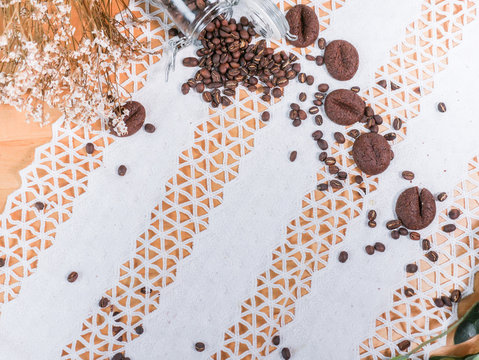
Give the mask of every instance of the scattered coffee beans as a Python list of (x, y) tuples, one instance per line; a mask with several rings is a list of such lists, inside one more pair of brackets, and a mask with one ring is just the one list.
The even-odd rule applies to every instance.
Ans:
[(307, 100), (307, 94), (305, 92), (301, 92), (299, 95), (299, 99), (302, 103), (303, 102)]
[(358, 175), (356, 175), (354, 179), (356, 184), (360, 184), (364, 181), (363, 180), (362, 176)]
[(411, 232), (409, 235), (410, 239), (416, 241), (420, 240), (420, 234), (417, 232)]
[(377, 224), (374, 220), (371, 220), (368, 222), (368, 226), (371, 228), (374, 228), (378, 225)]
[(315, 118), (315, 123), (319, 126), (321, 126), (323, 123), (323, 117), (320, 115), (316, 115)]
[(446, 193), (445, 192), (441, 192), (441, 193), (437, 195), (437, 200), (441, 202), (445, 201), (447, 198), (448, 197)]
[(415, 293), (414, 289), (410, 288), (406, 288), (404, 291), (405, 296), (407, 297), (411, 297), (415, 295)]
[(345, 142), (345, 138), (343, 134), (339, 132), (335, 132), (334, 134), (334, 138), (338, 144), (344, 144)]
[(374, 210), (370, 210), (368, 213), (368, 220), (373, 221), (377, 218), (377, 212)]
[(415, 264), (409, 264), (407, 265), (406, 266), (406, 272), (410, 273), (414, 273), (417, 272), (418, 268), (419, 267)]
[(452, 224), (446, 224), (448, 225), (444, 225), (442, 229), (443, 229), (443, 231), (447, 233), (451, 233), (455, 231), (456, 229), (456, 225)]
[(275, 335), (272, 339), (272, 341), (273, 345), (278, 346), (280, 343), (280, 337), (279, 335)]
[(436, 307), (440, 308), (444, 307), (444, 303), (442, 299), (440, 298), (436, 298), (433, 300)]
[(392, 82), (390, 82), (391, 90), (394, 91), (400, 88), (401, 87), (396, 84)]
[(442, 300), (445, 306), (450, 307), (452, 306), (452, 302), (449, 297), (445, 296), (441, 296), (441, 300)]
[(395, 118), (393, 121), (393, 127), (395, 131), (396, 129), (396, 131), (401, 129), (402, 127), (402, 120), (399, 118)]
[(342, 188), (343, 186), (340, 181), (336, 180), (331, 180), (330, 183), (330, 185), (332, 188), (337, 190)]
[(35, 208), (39, 211), (41, 211), (45, 208), (45, 204), (42, 202), (38, 202), (40, 201), (34, 203), (36, 204), (34, 204)]
[(406, 228), (402, 227), (398, 230), (400, 235), (402, 236), (406, 236), (410, 233), (409, 232)]
[(380, 242), (376, 242), (374, 246), (374, 249), (379, 252), (384, 252), (385, 250), (385, 246), (384, 244)]
[(391, 220), (386, 223), (387, 230), (393, 230), (399, 228), (401, 225), (401, 221), (399, 220)]
[(104, 297), (102, 297), (99, 302), (99, 306), (102, 308), (106, 308), (104, 307), (108, 306), (109, 302), (110, 302), (108, 298)]
[(0, 258), (0, 267), (3, 267), (5, 264), (5, 259), (4, 258)]
[(431, 249), (431, 244), (429, 240), (425, 239), (423, 240), (422, 241), (422, 249), (425, 251), (427, 251)]
[(156, 129), (156, 128), (153, 124), (149, 123), (148, 123), (146, 124), (145, 124), (144, 128), (147, 133), (154, 133)]
[(341, 251), (338, 257), (339, 262), (341, 263), (345, 263), (348, 259), (349, 256), (347, 252), (345, 251)]
[(389, 134), (385, 134), (384, 136), (387, 141), (394, 141), (396, 138), (396, 134), (394, 133), (387, 133)]
[(442, 102), (440, 102), (437, 107), (438, 107), (438, 110), (442, 113), (446, 112), (447, 108), (446, 110), (446, 105)]
[(462, 296), (462, 294), (460, 290), (456, 289), (451, 292), (450, 298), (453, 303), (455, 303), (459, 302)]
[(432, 251), (431, 251), (427, 253), (426, 254), (425, 256), (432, 262), (436, 262), (438, 261), (438, 257), (439, 257), (437, 253), (438, 252)]
[(135, 332), (139, 335), (143, 334), (144, 333), (144, 329), (142, 325), (140, 325), (135, 328)]
[(354, 93), (358, 93), (360, 91), (360, 87), (356, 86), (352, 86), (354, 87), (351, 87), (351, 91), (356, 92)]
[(85, 147), (86, 153), (91, 155), (92, 154), (94, 153), (95, 149), (95, 147), (93, 143), (90, 142), (85, 145)]
[(373, 255), (375, 251), (375, 250), (374, 246), (370, 245), (367, 245), (365, 248), (366, 253), (369, 255)]
[(203, 352), (205, 349), (205, 344), (202, 342), (197, 342), (195, 345), (195, 350), (199, 352)]
[(78, 276), (79, 276), (77, 272), (72, 272), (68, 275), (67, 280), (67, 281), (71, 283), (75, 282), (78, 278)]
[(399, 350), (401, 351), (405, 351), (409, 348), (411, 344), (409, 340), (404, 340), (402, 341), (397, 345)]
[(297, 156), (297, 151), (292, 151), (289, 158), (291, 162), (294, 162), (296, 160)]
[(403, 179), (410, 181), (414, 179), (415, 178), (415, 174), (413, 172), (409, 171), (403, 171), (402, 174)]
[(384, 88), (387, 88), (387, 81), (385, 80), (381, 80), (377, 82), (377, 86), (378, 85)]
[(451, 209), (448, 214), (449, 218), (453, 220), (455, 220), (459, 218), (461, 214), (460, 210), (456, 209)]
[(391, 231), (391, 237), (395, 240), (399, 239), (400, 235), (398, 231), (399, 230), (395, 230)]
[(319, 38), (318, 41), (318, 45), (319, 49), (324, 50), (326, 47), (326, 40), (323, 38)]
[(119, 176), (123, 176), (125, 175), (127, 171), (127, 167), (124, 165), (120, 165), (122, 166), (119, 166), (118, 170), (118, 174)]
[(269, 112), (267, 111), (266, 111), (262, 113), (261, 117), (262, 121), (266, 122), (269, 121), (271, 116)]
[(281, 354), (283, 358), (283, 359), (287, 360), (291, 358), (291, 353), (289, 349), (290, 348), (284, 348), (281, 350)]

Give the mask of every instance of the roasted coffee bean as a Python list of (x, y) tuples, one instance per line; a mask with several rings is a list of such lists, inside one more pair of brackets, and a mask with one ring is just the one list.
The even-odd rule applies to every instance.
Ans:
[(420, 239), (420, 234), (417, 232), (411, 232), (409, 235), (410, 239), (415, 241), (419, 241)]
[(147, 133), (154, 133), (156, 129), (156, 128), (153, 124), (149, 123), (148, 123), (146, 124), (145, 124), (144, 128)]
[(296, 160), (297, 156), (297, 151), (293, 151), (290, 153), (290, 157), (289, 158), (291, 162), (294, 162)]
[(448, 225), (444, 225), (442, 229), (443, 229), (443, 231), (447, 233), (451, 233), (455, 231), (456, 229), (456, 225), (452, 224), (446, 224)]
[(203, 100), (208, 103), (212, 101), (212, 96), (211, 92), (204, 92), (202, 95)]
[(118, 174), (119, 176), (123, 176), (125, 175), (127, 171), (127, 167), (124, 165), (120, 165), (122, 166), (119, 166), (118, 170)]
[(307, 100), (307, 94), (303, 92), (302, 91), (299, 95), (299, 99), (302, 103), (303, 102)]
[(448, 214), (449, 218), (453, 220), (455, 220), (459, 218), (461, 214), (460, 210), (456, 209), (451, 209)]
[(135, 332), (139, 335), (143, 334), (144, 333), (144, 329), (142, 325), (138, 325), (140, 326), (135, 327)]
[(294, 110), (298, 111), (300, 110), (300, 106), (298, 104), (294, 103), (293, 102), (290, 106), (291, 109)]
[(323, 100), (324, 99), (326, 95), (324, 93), (316, 92), (314, 95), (315, 99), (319, 100)]
[(272, 94), (274, 98), (279, 98), (283, 95), (283, 91), (279, 88), (275, 88), (272, 90)]
[(346, 180), (347, 178), (347, 173), (344, 171), (339, 171), (337, 174), (337, 178), (340, 180)]
[(344, 251), (341, 251), (338, 257), (339, 262), (341, 263), (345, 263), (348, 259), (349, 255), (348, 256), (348, 252)]
[(372, 125), (374, 126), (370, 127), (370, 129), (369, 129), (371, 133), (378, 133), (379, 131), (379, 129), (377, 125)]
[(374, 220), (371, 220), (368, 222), (368, 226), (371, 228), (374, 228), (378, 225), (377, 224)]
[(401, 87), (396, 84), (392, 82), (390, 82), (391, 90), (394, 91), (400, 88)]
[(321, 83), (323, 84), (318, 85), (318, 91), (322, 93), (326, 93), (329, 89), (329, 85), (325, 83)]
[(300, 73), (298, 76), (298, 81), (301, 83), (305, 83), (306, 81), (306, 74), (304, 73)]
[(460, 290), (456, 289), (451, 292), (450, 298), (453, 303), (455, 303), (459, 302), (462, 296), (462, 294)]
[(187, 84), (187, 83), (183, 83), (185, 84), (182, 84), (181, 89), (182, 94), (185, 95), (189, 93), (190, 89), (190, 85)]
[(269, 112), (267, 111), (266, 111), (262, 113), (261, 116), (262, 121), (266, 122), (269, 121), (271, 116)]
[(3, 267), (5, 264), (5, 259), (4, 258), (0, 258), (0, 267)]
[(292, 120), (299, 119), (299, 112), (296, 110), (291, 110), (289, 113), (289, 118)]
[(359, 67), (359, 56), (355, 47), (350, 43), (344, 40), (336, 40), (329, 43), (326, 48), (324, 55), (324, 59), (327, 70), (332, 77), (337, 80), (344, 81), (352, 79)]
[(322, 56), (317, 56), (315, 60), (317, 66), (322, 66), (324, 63), (324, 57)]
[(391, 220), (386, 223), (387, 230), (393, 230), (399, 228), (401, 225), (401, 221), (399, 220)]
[(273, 345), (278, 346), (280, 343), (280, 337), (279, 335), (275, 335), (272, 339), (272, 341)]
[(437, 200), (441, 202), (445, 201), (447, 198), (448, 197), (446, 193), (445, 192), (441, 192), (441, 193), (437, 195)]
[(323, 104), (324, 103), (320, 100), (314, 100), (313, 103), (315, 106), (322, 106)]
[(369, 118), (374, 116), (374, 111), (372, 107), (370, 106), (366, 106), (364, 112), (365, 116)]
[(356, 184), (360, 184), (364, 181), (363, 180), (362, 176), (358, 175), (357, 174), (354, 178)]
[(399, 239), (400, 235), (398, 230), (394, 230), (392, 231), (391, 232), (391, 237), (396, 240)]
[(446, 296), (441, 296), (441, 300), (443, 301), (444, 305), (448, 307), (452, 307), (452, 302), (450, 298)]
[(104, 297), (102, 297), (99, 302), (99, 306), (102, 308), (104, 308), (108, 306), (110, 302), (108, 298)]
[(384, 88), (387, 88), (387, 81), (383, 79), (383, 80), (378, 81), (377, 84), (378, 85)]
[(425, 256), (432, 262), (436, 262), (438, 261), (438, 257), (439, 257), (437, 253), (435, 251), (431, 251), (427, 253), (426, 254)]
[(321, 139), (317, 141), (317, 143), (320, 149), (323, 150), (327, 150), (329, 146), (328, 145), (327, 141), (323, 140), (325, 139)]
[(410, 264), (406, 265), (406, 272), (409, 273), (416, 273), (418, 269), (418, 266), (415, 264)]
[(402, 120), (399, 118), (395, 118), (393, 121), (393, 126), (394, 130), (400, 130), (402, 127)]
[[(324, 152), (324, 151), (320, 153), (319, 158), (320, 161), (326, 161), (327, 157), (328, 159), (327, 152)], [(334, 162), (335, 164), (335, 161)]]
[(34, 203), (35, 208), (39, 211), (41, 211), (45, 208), (45, 204), (42, 202), (38, 201)]
[(87, 154), (93, 154), (95, 150), (95, 148), (94, 144), (89, 142), (85, 145), (85, 149)]
[(202, 342), (199, 342), (195, 343), (195, 350), (199, 352), (203, 352), (205, 349), (205, 344)]
[(385, 134), (384, 136), (386, 140), (390, 141), (394, 141), (396, 138), (396, 134), (394, 133), (387, 133), (389, 134)]
[(291, 358), (291, 353), (289, 349), (290, 348), (284, 348), (281, 350), (281, 354), (284, 360), (287, 360)]
[(422, 249), (425, 251), (429, 251), (431, 248), (431, 244), (429, 240), (425, 239), (423, 240), (422, 241)]
[(447, 108), (446, 110), (446, 105), (442, 102), (440, 102), (437, 107), (438, 107), (438, 110), (442, 113), (446, 112)]
[(332, 188), (335, 189), (341, 189), (343, 186), (340, 181), (336, 180), (331, 180), (329, 183)]
[(328, 190), (329, 186), (327, 183), (320, 183), (322, 184), (318, 184), (317, 189), (317, 190), (321, 191), (325, 191)]
[(326, 165), (331, 166), (336, 164), (336, 159), (333, 157), (327, 157), (324, 161)]
[(381, 125), (383, 122), (383, 118), (379, 115), (373, 115), (373, 119), (376, 125)]
[(200, 61), (196, 58), (192, 57), (188, 57), (184, 59), (183, 60), (183, 66), (188, 67), (194, 67), (198, 66), (199, 62)]
[(360, 87), (356, 86), (352, 86), (354, 87), (351, 87), (351, 91), (356, 92), (354, 93), (358, 93), (360, 91)]
[(367, 245), (365, 248), (366, 253), (369, 255), (373, 255), (375, 251), (375, 250), (374, 246), (370, 245)]
[(399, 350), (401, 351), (405, 351), (409, 348), (411, 344), (409, 340), (404, 340), (402, 341), (397, 345)]
[(67, 280), (67, 281), (71, 283), (75, 282), (78, 278), (78, 273), (76, 272), (72, 272), (68, 275)]
[(415, 178), (415, 174), (413, 172), (409, 171), (403, 171), (402, 174), (403, 179), (411, 181), (412, 180)]
[(401, 236), (406, 236), (410, 233), (409, 232), (405, 227), (401, 227), (398, 231)]
[(353, 130), (350, 130), (347, 134), (351, 137), (355, 139), (359, 137), (360, 135), (360, 134), (359, 130), (355, 129), (351, 129)]
[(122, 353), (117, 353), (110, 359), (113, 360), (125, 360), (125, 359)]
[(303, 121), (306, 120), (307, 116), (306, 112), (304, 110), (300, 110), (298, 113), (299, 119)]
[(310, 54), (308, 54), (305, 56), (306, 60), (311, 61), (315, 61), (316, 58), (314, 58), (316, 57)]
[(300, 119), (295, 119), (292, 124), (293, 124), (294, 127), (297, 127), (301, 125), (302, 123)]
[(343, 134), (339, 132), (335, 132), (334, 134), (334, 138), (338, 144), (344, 144), (345, 142), (345, 138)]
[(312, 133), (312, 136), (315, 141), (316, 141), (322, 138), (323, 136), (323, 132), (320, 130), (316, 130), (316, 131)]
[(269, 102), (271, 100), (271, 96), (269, 95), (262, 95), (261, 99), (266, 102)]
[(436, 298), (433, 300), (436, 307), (440, 308), (444, 307), (444, 303), (442, 299), (440, 298)]
[(323, 119), (322, 115), (316, 115), (315, 118), (315, 123), (319, 126), (321, 126), (323, 123)]
[(306, 81), (307, 85), (311, 86), (312, 85), (314, 84), (314, 80), (315, 80), (313, 76), (312, 75), (309, 75), (306, 77)]
[(328, 167), (328, 170), (331, 175), (334, 175), (338, 173), (339, 171), (339, 170), (338, 166), (334, 165), (332, 165)]
[(319, 108), (316, 106), (309, 108), (308, 112), (313, 115), (317, 114), (319, 112)]
[(406, 288), (404, 291), (405, 296), (407, 297), (411, 297), (415, 295), (415, 293), (414, 289), (410, 288)]
[(318, 45), (319, 49), (324, 50), (326, 47), (326, 40), (323, 38), (319, 38), (318, 41)]
[(374, 210), (370, 210), (368, 213), (368, 220), (372, 221), (375, 220), (376, 220), (377, 216), (377, 212)]
[(376, 242), (374, 246), (374, 249), (379, 252), (384, 252), (385, 250), (385, 246), (384, 244), (380, 242)]

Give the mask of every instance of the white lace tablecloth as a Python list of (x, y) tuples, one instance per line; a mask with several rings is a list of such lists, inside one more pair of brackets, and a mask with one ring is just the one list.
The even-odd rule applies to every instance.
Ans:
[[(361, 63), (355, 79), (344, 83), (334, 81), (323, 68), (302, 59), (303, 69), (334, 89), (360, 86), (362, 97), (386, 118), (382, 133), (391, 132), (390, 120), (400, 116), (406, 123), (393, 147), (396, 156), (387, 172), (358, 185), (348, 181), (343, 191), (316, 192), (316, 184), (329, 175), (317, 158), (320, 151), (310, 135), (317, 127), (312, 120), (295, 129), (287, 117), (289, 105), (306, 86), (293, 82), (280, 102), (267, 104), (256, 94), (239, 93), (230, 108), (210, 109), (197, 94), (181, 95), (180, 86), (194, 70), (179, 67), (166, 84), (161, 61), (153, 65), (154, 57), (134, 66), (124, 83), (137, 90), (133, 96), (147, 108), (147, 120), (158, 128), (152, 135), (142, 131), (130, 138), (112, 139), (107, 132), (69, 126), (60, 119), (53, 128), (53, 140), (38, 149), (34, 163), (22, 172), (22, 187), (10, 196), (0, 220), (0, 254), (7, 260), (0, 272), (0, 359), (28, 360), (75, 359), (109, 359), (120, 351), (134, 360), (165, 359), (280, 359), (280, 347), (290, 347), (293, 359), (382, 359), (398, 354), (397, 343), (407, 338), (414, 345), (442, 331), (457, 318), (456, 307), (436, 309), (431, 300), (457, 287), (466, 295), (472, 291), (472, 277), (479, 263), (477, 234), (479, 194), (477, 87), (479, 76), (479, 25), (476, 0), (313, 0), (306, 2), (318, 12), (326, 40), (345, 39), (357, 46)], [(441, 259), (436, 264), (426, 261), (418, 243), (406, 239), (392, 240), (384, 224), (394, 217), (394, 202), (400, 191), (411, 185), (399, 175), (405, 169), (417, 174), (413, 184), (450, 195), (446, 202), (438, 204), (438, 219), (421, 234), (430, 238)], [(153, 22), (142, 31), (158, 48), (168, 37), (163, 13), (140, 0), (129, 3)], [(348, 174), (360, 174), (350, 157), (350, 141), (343, 145), (334, 144), (331, 151)], [(463, 213), (455, 233), (447, 236), (441, 230), (447, 208), (458, 207)], [(363, 248), (378, 241), (385, 243), (387, 252), (368, 257)], [(333, 132), (345, 130), (326, 119), (322, 129), (331, 145)], [(375, 85), (379, 79), (392, 80), (402, 88), (393, 92)], [(367, 210), (378, 210), (378, 228), (367, 228)], [(84, 144), (93, 140), (97, 150), (91, 157), (84, 152)], [(407, 299), (401, 290), (408, 284), (416, 289), (416, 296)], [(404, 266), (416, 261), (421, 271), (407, 275)], [(257, 114), (268, 108), (272, 121), (262, 124)], [(349, 251), (349, 261), (343, 265), (336, 260), (340, 251)], [(69, 283), (65, 278), (72, 270), (80, 273), (77, 282)], [(421, 357), (444, 344), (443, 339), (417, 355)], [(125, 177), (118, 177), (116, 168), (123, 163), (129, 169)], [(34, 209), (33, 202), (40, 200), (48, 204), (43, 212)], [(105, 295), (112, 305), (102, 310), (97, 302)], [(193, 349), (197, 340), (207, 344), (202, 354)], [(276, 333), (282, 337), (279, 349), (270, 342)], [(296, 2), (286, 0), (277, 3), (283, 11)], [(436, 110), (440, 100), (447, 104), (446, 114)], [(298, 159), (291, 164), (288, 152), (298, 150)], [(286, 51), (296, 51), (284, 42), (274, 42)], [(192, 48), (181, 52), (181, 57), (195, 52)], [(141, 325), (145, 332), (139, 336), (136, 329)]]

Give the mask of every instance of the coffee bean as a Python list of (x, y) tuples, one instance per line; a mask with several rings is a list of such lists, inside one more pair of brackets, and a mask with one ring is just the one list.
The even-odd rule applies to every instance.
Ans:
[(330, 183), (330, 186), (334, 189), (340, 189), (344, 186), (337, 180), (332, 180), (328, 183)]
[(349, 256), (347, 252), (345, 251), (341, 251), (339, 255), (338, 259), (340, 263), (345, 263), (347, 261)]
[(383, 118), (379, 115), (375, 114), (377, 115), (373, 115), (373, 119), (376, 125), (380, 125), (384, 122)]
[(405, 227), (401, 227), (398, 231), (401, 236), (406, 236), (410, 233), (409, 232)]
[(307, 116), (306, 112), (303, 110), (299, 110), (298, 115), (300, 120), (304, 121), (305, 119), (306, 121)]
[(319, 49), (324, 50), (326, 47), (326, 40), (323, 38), (319, 38), (318, 41), (318, 45)]
[(291, 162), (294, 162), (296, 160), (297, 156), (297, 151), (292, 151), (289, 158)]
[(78, 273), (76, 272), (72, 272), (68, 275), (67, 280), (67, 281), (71, 283), (75, 282), (78, 278)]
[(441, 202), (445, 201), (447, 198), (448, 197), (446, 193), (445, 192), (441, 192), (441, 193), (437, 195), (437, 200)]
[(320, 100), (314, 100), (313, 103), (315, 106), (322, 106), (323, 104), (324, 103)]
[(303, 102), (307, 100), (307, 94), (303, 92), (302, 91), (299, 95), (299, 99), (302, 103)]
[(204, 92), (202, 95), (203, 100), (206, 102), (210, 103), (212, 100), (212, 96), (211, 92)]
[(102, 308), (104, 308), (108, 306), (110, 302), (108, 298), (104, 297), (102, 297), (99, 302), (99, 306)]
[(319, 100), (323, 100), (324, 99), (326, 95), (324, 93), (316, 92), (314, 95), (315, 99)]
[(321, 83), (323, 84), (318, 85), (318, 91), (322, 93), (326, 93), (329, 89), (329, 85), (325, 83)]
[(324, 63), (324, 57), (322, 56), (317, 56), (315, 60), (317, 66), (322, 66)]
[(402, 127), (402, 120), (399, 118), (395, 118), (393, 121), (393, 127), (395, 131), (396, 129), (396, 131), (401, 129)]
[(45, 208), (45, 204), (42, 202), (38, 201), (34, 203), (35, 208), (39, 211), (41, 211)]
[(390, 141), (394, 141), (396, 138), (396, 134), (394, 133), (387, 133), (389, 134), (385, 134), (384, 136), (386, 140)]
[(114, 336), (115, 336), (124, 329), (120, 326), (113, 326), (112, 328), (112, 332)]
[(387, 88), (387, 81), (383, 79), (383, 80), (378, 81), (377, 84), (382, 87), (385, 88)]
[(441, 296), (441, 300), (443, 301), (444, 305), (448, 307), (452, 307), (452, 302), (449, 297), (445, 296)]
[(396, 84), (392, 82), (390, 82), (391, 90), (394, 91), (400, 88), (401, 87)]
[(407, 297), (411, 297), (415, 295), (415, 293), (414, 289), (410, 288), (406, 288), (404, 291), (405, 296)]
[(192, 57), (188, 57), (184, 59), (183, 60), (183, 66), (188, 67), (194, 67), (198, 66), (199, 62), (200, 61), (196, 58)]
[(315, 123), (319, 126), (321, 126), (323, 123), (323, 117), (320, 115), (316, 115), (315, 118)]
[(325, 139), (321, 139), (317, 141), (317, 143), (320, 149), (323, 150), (327, 150), (329, 146), (328, 145), (327, 141), (323, 140)]
[(409, 348), (411, 344), (409, 340), (404, 340), (402, 341), (397, 345), (399, 350), (401, 351), (405, 351)]
[(201, 342), (197, 342), (196, 344), (195, 342), (195, 350), (199, 352), (203, 352), (205, 349), (205, 344)]
[(377, 224), (374, 220), (371, 220), (368, 222), (368, 226), (371, 228), (374, 228), (378, 225)]
[(272, 341), (273, 345), (278, 346), (280, 343), (280, 337), (279, 335), (275, 335), (272, 339)]
[[(324, 152), (324, 151), (320, 153), (319, 158), (320, 161), (326, 161), (327, 157), (328, 159), (327, 152)], [(334, 160), (334, 162), (333, 165), (335, 162)]]
[(279, 88), (275, 88), (272, 90), (272, 94), (274, 98), (279, 98), (283, 95), (283, 91)]
[(86, 153), (89, 154), (93, 154), (95, 150), (95, 147), (93, 143), (90, 142), (85, 145)]
[(307, 111), (311, 114), (314, 115), (318, 113), (319, 112), (319, 108), (316, 106), (312, 107)]
[(286, 15), (286, 19), (289, 25), (291, 34), (295, 35), (298, 38), (290, 43), (297, 47), (307, 47), (315, 42), (319, 33), (319, 23), (318, 18), (313, 8), (305, 5), (296, 5), (290, 9)]
[(356, 175), (354, 179), (356, 184), (360, 184), (364, 181), (363, 180), (362, 176), (358, 175)]
[(377, 212), (374, 210), (370, 210), (368, 213), (368, 219), (371, 221), (375, 220), (377, 216)]
[(135, 327), (135, 332), (139, 335), (143, 334), (144, 333), (144, 329), (142, 325), (138, 325), (140, 326)]
[(325, 191), (328, 190), (329, 186), (328, 183), (320, 183), (322, 184), (318, 184), (317, 189), (317, 190), (321, 191)]
[(365, 248), (366, 253), (369, 255), (373, 255), (375, 251), (375, 250), (374, 246), (370, 245), (367, 245)]
[(385, 246), (384, 244), (380, 242), (376, 242), (374, 246), (374, 249), (379, 252), (384, 252), (385, 250)]
[(338, 173), (339, 171), (339, 170), (338, 166), (334, 165), (330, 165), (332, 166), (329, 166), (328, 170), (331, 175), (334, 175)]
[(359, 137), (360, 135), (360, 134), (359, 130), (355, 129), (351, 129), (353, 130), (350, 130), (347, 134), (351, 137), (355, 139)]
[(460, 290), (456, 289), (451, 292), (450, 298), (453, 303), (455, 303), (459, 302), (462, 296), (462, 294)]
[(423, 240), (422, 241), (422, 249), (425, 251), (427, 251), (431, 249), (431, 244), (429, 240), (425, 239)]
[(123, 354), (121, 353), (117, 353), (110, 359), (113, 360), (125, 360)]
[(338, 144), (344, 144), (345, 142), (345, 138), (343, 134), (339, 132), (335, 132), (334, 134), (334, 138)]
[(399, 239), (400, 235), (398, 231), (397, 230), (393, 230), (392, 232), (391, 230), (391, 237), (396, 240)]
[(298, 104), (294, 103), (293, 102), (290, 106), (291, 109), (297, 111), (299, 111), (300, 110), (300, 106)]
[(393, 230), (399, 228), (401, 225), (401, 221), (399, 220), (391, 220), (386, 223), (387, 230)]
[(402, 174), (403, 179), (411, 181), (412, 180), (415, 178), (415, 174), (413, 172), (409, 171), (403, 171)]
[(425, 256), (432, 262), (436, 262), (438, 261), (438, 257), (439, 257), (437, 253), (435, 251), (431, 251), (427, 253), (426, 254)]
[(301, 123), (302, 123), (300, 119), (295, 119), (292, 124), (293, 124), (293, 126), (297, 127), (301, 125)]
[(340, 180), (346, 180), (347, 178), (347, 173), (344, 171), (339, 171), (337, 174), (337, 178)]
[(436, 307), (440, 308), (444, 307), (444, 303), (442, 299), (440, 298), (436, 298), (433, 300)]
[(351, 87), (351, 91), (356, 92), (354, 93), (358, 93), (360, 91), (360, 87), (356, 86), (352, 86), (354, 87)]
[(271, 116), (269, 112), (267, 111), (266, 111), (262, 113), (261, 117), (262, 121), (266, 122), (270, 120), (270, 116)]
[(459, 218), (461, 214), (460, 210), (456, 209), (451, 209), (448, 214), (449, 218), (453, 220), (455, 220)]
[(5, 259), (4, 258), (0, 258), (0, 267), (3, 267), (5, 264)]
[(446, 110), (446, 105), (442, 102), (441, 101), (438, 105), (438, 110), (442, 113), (446, 112), (447, 108)]
[(374, 111), (372, 107), (370, 106), (366, 106), (365, 108), (364, 115), (369, 118), (374, 116)]
[(149, 123), (148, 123), (146, 124), (145, 124), (144, 128), (147, 133), (154, 133), (156, 129), (156, 128), (153, 124)]
[(291, 110), (289, 114), (289, 118), (292, 120), (299, 119), (299, 112), (296, 110)]
[(306, 77), (306, 81), (307, 85), (311, 86), (312, 85), (314, 84), (314, 80), (315, 80), (313, 76), (312, 75), (309, 75)]
[(300, 73), (298, 76), (298, 81), (301, 83), (305, 83), (306, 81), (306, 74), (304, 73)]
[(411, 240), (418, 241), (420, 240), (420, 234), (417, 232), (411, 232), (409, 235)]
[(315, 56), (308, 54), (305, 56), (306, 60), (311, 61), (315, 61), (316, 57), (315, 59)]
[(448, 225), (444, 225), (442, 229), (443, 229), (443, 231), (447, 233), (451, 233), (455, 231), (456, 229), (456, 225), (452, 224), (446, 224)]
[(322, 138), (323, 136), (323, 132), (320, 130), (316, 130), (316, 131), (312, 133), (312, 136), (315, 141), (316, 141)]
[(125, 175), (127, 171), (127, 167), (124, 165), (120, 165), (122, 166), (119, 166), (118, 170), (118, 174), (119, 176), (123, 176)]
[(182, 94), (184, 95), (188, 94), (190, 90), (190, 86), (186, 83), (184, 83), (183, 85), (182, 83), (181, 90)]
[(350, 43), (344, 40), (336, 40), (329, 43), (326, 48), (324, 55), (324, 60), (329, 74), (336, 80), (344, 81), (352, 79), (358, 70), (359, 62), (359, 56), (355, 47)]
[(281, 350), (281, 354), (283, 358), (283, 359), (287, 360), (291, 358), (291, 353), (289, 349), (290, 348), (284, 348)]
[(406, 265), (406, 272), (409, 273), (416, 273), (418, 269), (418, 266), (415, 264), (410, 264)]

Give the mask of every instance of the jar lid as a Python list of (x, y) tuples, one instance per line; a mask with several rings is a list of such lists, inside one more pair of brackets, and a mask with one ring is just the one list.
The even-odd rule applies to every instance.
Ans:
[(292, 41), (297, 40), (296, 36), (290, 33), (290, 28), (285, 16), (275, 4), (270, 0), (241, 0), (246, 7), (248, 12), (248, 14), (255, 26), (255, 30), (262, 36), (268, 39), (278, 39), (285, 38)]

